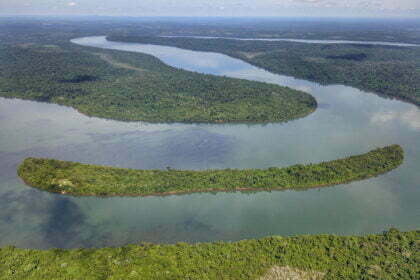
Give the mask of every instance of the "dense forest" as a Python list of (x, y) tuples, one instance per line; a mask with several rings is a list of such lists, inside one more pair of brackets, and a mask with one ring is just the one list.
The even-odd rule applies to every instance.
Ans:
[[(19, 249), (14, 247), (0, 248), (0, 279), (10, 280), (15, 279), (41, 280), (48, 279), (149, 279), (194, 279), (198, 280), (209, 279), (219, 280), (224, 279), (246, 280), (295, 279), (309, 280), (318, 279), (352, 279), (356, 280), (365, 279), (420, 279), (419, 263), (420, 253), (420, 231), (402, 232), (392, 229), (385, 233), (376, 235), (343, 237), (331, 235), (285, 237), (271, 237), (254, 240), (247, 240), (231, 243), (222, 242), (190, 244), (182, 243), (171, 245), (156, 245), (145, 243), (117, 248), (62, 250), (54, 249), (44, 251), (40, 250)], [(285, 278), (274, 278), (280, 274)]]
[(68, 105), (87, 115), (128, 121), (169, 122), (281, 122), (304, 116), (315, 110), (316, 100), (306, 93), (271, 84), (199, 74), (170, 67), (153, 57), (145, 54), (100, 50), (69, 45), (46, 45), (34, 44), (0, 45), (0, 96), (21, 98)]
[[(166, 122), (283, 121), (307, 115), (316, 108), (316, 101), (310, 96), (302, 92), (267, 84), (198, 74), (169, 67), (152, 56), (75, 46), (69, 43), (71, 38), (108, 34), (115, 40), (129, 40), (176, 46), (189, 49), (221, 52), (275, 72), (324, 83), (342, 83), (419, 104), (419, 48), (340, 45), (316, 45), (282, 42), (264, 42), (170, 38), (155, 37), (161, 35), (190, 35), (243, 37), (369, 40), (420, 43), (419, 24), (408, 20), (395, 23), (388, 19), (379, 23), (367, 21), (362, 23), (336, 22), (332, 19), (324, 22), (267, 19), (257, 23), (256, 19), (242, 20), (209, 19), (197, 25), (196, 19), (168, 19), (110, 18), (106, 17), (66, 19), (60, 18), (26, 18), (14, 16), (0, 21), (0, 96), (50, 102), (71, 106), (88, 115), (121, 120), (144, 120), (152, 122)], [(288, 237), (272, 237), (234, 242), (220, 242), (191, 244), (181, 243), (170, 245), (141, 243), (118, 248), (100, 248), (35, 250), (10, 247), (0, 248), (0, 279), (241, 279), (268, 280), (280, 278), (321, 279), (420, 279), (420, 231), (402, 232), (392, 229), (382, 234), (358, 236), (321, 235)], [(379, 175), (400, 166), (404, 157), (402, 148), (394, 145), (360, 155), (323, 163), (270, 169), (185, 171), (177, 170), (131, 170), (46, 159), (27, 158), (17, 172), (30, 185), (47, 191), (79, 195), (145, 195), (207, 191), (257, 190), (313, 187), (343, 183)], [(62, 224), (63, 213), (58, 207), (54, 217)]]
[(215, 18), (185, 19), (179, 19), (163, 20), (157, 21), (152, 24), (144, 23), (141, 27), (131, 31), (144, 36), (175, 35), (176, 36), (209, 36), (228, 37), (251, 38), (280, 38), (342, 40), (377, 41), (398, 42), (420, 44), (420, 21), (417, 19), (407, 19), (402, 20), (389, 18), (383, 19), (357, 19), (319, 18), (315, 19), (273, 18)]
[(233, 169), (194, 171), (187, 171), (171, 169), (165, 170), (135, 170), (84, 164), (50, 159), (28, 158), (19, 167), (18, 174), (29, 185), (48, 191), (76, 195), (101, 195), (105, 196), (122, 195), (158, 195), (195, 192), (218, 191), (255, 190), (286, 189), (298, 189), (339, 184), (371, 177), (387, 172), (399, 166), (403, 161), (403, 149), (397, 145), (377, 149), (364, 154), (318, 164), (298, 165), (283, 168), (255, 169), (247, 169), (243, 170)]
[(96, 36), (107, 33), (118, 34), (135, 34), (143, 36), (159, 36), (164, 35), (187, 36), (207, 36), (253, 38), (283, 38), (376, 41), (399, 42), (420, 44), (420, 22), (418, 18), (395, 19), (389, 18), (381, 19), (377, 18), (373, 19), (317, 18), (236, 18), (206, 17), (198, 18), (190, 17), (178, 18), (156, 17), (152, 18), (142, 17), (112, 17), (90, 16), (55, 17), (41, 16), (23, 17), (11, 16), (2, 18), (0, 22), (0, 37), (7, 36), (6, 41), (27, 41), (29, 36), (32, 40), (45, 42), (60, 39), (67, 39), (84, 36)]
[(366, 45), (332, 44), (331, 45), (265, 41), (245, 41), (222, 39), (173, 38), (152, 36), (146, 37), (134, 35), (121, 35), (116, 34), (108, 36), (108, 40), (159, 44), (184, 48), (193, 50), (219, 52), (241, 59), (275, 73), (283, 74), (324, 84), (343, 84), (387, 96), (402, 99), (420, 106), (420, 47), (399, 47)]

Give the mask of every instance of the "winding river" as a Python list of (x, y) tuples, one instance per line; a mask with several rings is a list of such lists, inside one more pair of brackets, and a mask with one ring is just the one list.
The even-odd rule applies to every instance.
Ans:
[[(418, 229), (420, 225), (420, 111), (416, 106), (395, 100), (387, 99), (349, 87), (340, 85), (324, 86), (315, 83), (274, 74), (221, 54), (186, 50), (170, 47), (106, 41), (105, 37), (89, 37), (72, 40), (77, 44), (94, 47), (146, 53), (156, 56), (169, 65), (198, 72), (274, 83), (305, 91), (315, 96), (319, 104), (317, 111), (305, 118), (281, 124), (151, 124), (139, 122), (123, 122), (87, 117), (68, 107), (21, 100), (0, 98), (0, 229), (0, 246), (11, 245), (33, 248), (63, 247), (61, 248), (115, 246), (143, 241), (156, 242), (235, 240), (273, 235), (316, 234), (320, 233), (353, 234), (376, 233), (394, 227), (404, 230)], [(33, 156), (143, 169), (173, 167), (180, 169), (234, 168), (263, 168), (329, 160), (366, 152), (374, 148), (396, 143), (405, 148), (406, 160), (400, 168), (379, 177), (334, 187), (301, 191), (282, 191), (247, 193), (204, 193), (164, 197), (135, 197), (119, 198), (71, 197), (43, 192), (26, 186), (16, 175), (16, 168), (25, 157)]]

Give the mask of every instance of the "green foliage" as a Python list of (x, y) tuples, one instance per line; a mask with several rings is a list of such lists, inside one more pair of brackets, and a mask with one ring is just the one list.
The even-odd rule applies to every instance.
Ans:
[(281, 237), (273, 237), (229, 243), (222, 242), (191, 244), (182, 243), (171, 245), (138, 244), (117, 248), (63, 250), (54, 249), (45, 251), (21, 249), (10, 247), (0, 249), (0, 279), (26, 279), (30, 280), (57, 279), (195, 279), (234, 279), (238, 280), (257, 279), (273, 266), (289, 266), (305, 271), (318, 271), (325, 274), (323, 279), (420, 279), (420, 270), (418, 264), (420, 256), (420, 231), (402, 232), (394, 230), (383, 234), (360, 237), (356, 236), (344, 237), (332, 235)]
[(402, 99), (420, 106), (420, 47), (398, 47), (363, 45), (330, 45), (281, 42), (253, 41), (243, 41), (220, 39), (203, 39), (151, 37), (113, 35), (108, 37), (110, 40), (119, 41), (159, 44), (184, 48), (195, 50), (219, 52), (242, 59), (250, 63), (273, 72), (326, 84), (343, 84), (374, 92), (379, 94)]
[(184, 171), (172, 169), (168, 170), (135, 170), (92, 165), (48, 159), (28, 158), (19, 166), (18, 173), (27, 184), (47, 191), (65, 193), (75, 195), (150, 195), (182, 193), (204, 191), (266, 190), (273, 189), (304, 188), (339, 184), (371, 177), (387, 172), (399, 166), (403, 160), (403, 149), (397, 145), (383, 147), (364, 154), (317, 164), (299, 165), (283, 168), (255, 169), (238, 170), (234, 169), (195, 171)]
[(313, 97), (303, 92), (284, 87), (264, 83), (199, 74), (170, 67), (153, 57), (145, 54), (111, 51), (72, 46), (68, 43), (53, 47), (39, 44), (14, 44), (0, 46), (0, 96), (22, 98), (71, 106), (87, 115), (126, 121), (171, 122), (281, 122), (305, 116), (315, 110), (317, 104)]

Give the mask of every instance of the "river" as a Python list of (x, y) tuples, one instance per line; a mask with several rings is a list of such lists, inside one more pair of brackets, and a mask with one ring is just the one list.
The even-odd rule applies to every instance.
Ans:
[[(275, 83), (306, 91), (315, 97), (319, 104), (318, 109), (307, 117), (286, 123), (259, 124), (152, 124), (140, 122), (124, 122), (88, 117), (69, 107), (15, 99), (0, 98), (0, 233), (0, 246), (11, 245), (30, 248), (66, 248), (116, 246), (144, 241), (164, 243), (246, 239), (274, 235), (316, 234), (320, 233), (349, 234), (377, 233), (395, 227), (404, 230), (418, 229), (420, 225), (420, 111), (416, 106), (396, 100), (387, 99), (343, 85), (324, 86), (315, 83), (274, 74), (222, 54), (192, 51), (171, 47), (106, 41), (104, 36), (73, 39), (73, 43), (94, 47), (146, 53), (156, 56), (169, 65), (197, 72)], [(249, 193), (206, 193), (161, 197), (115, 197), (111, 198), (73, 197), (43, 192), (26, 186), (16, 175), (16, 168), (25, 157), (33, 156), (142, 169), (165, 168), (169, 166), (179, 169), (234, 168), (264, 168), (330, 160), (361, 153), (394, 143), (402, 145), (406, 154), (405, 162), (397, 169), (376, 178), (333, 187), (300, 191), (293, 190)]]

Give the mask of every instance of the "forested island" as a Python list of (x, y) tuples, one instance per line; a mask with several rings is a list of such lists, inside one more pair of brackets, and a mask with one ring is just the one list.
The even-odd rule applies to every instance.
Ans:
[(251, 169), (240, 170), (234, 169), (190, 171), (170, 169), (166, 170), (136, 170), (86, 164), (50, 159), (28, 158), (18, 167), (18, 175), (29, 185), (46, 191), (72, 195), (107, 196), (139, 196), (176, 194), (196, 192), (261, 190), (290, 189), (300, 189), (333, 185), (364, 179), (382, 174), (398, 167), (404, 161), (403, 149), (397, 145), (382, 147), (364, 154), (317, 164), (297, 165), (283, 168)]
[(24, 43), (20, 44), (0, 44), (0, 97), (19, 98), (60, 104), (70, 106), (87, 115), (125, 121), (170, 122), (282, 122), (306, 116), (315, 110), (317, 106), (316, 100), (307, 93), (271, 84), (195, 73), (168, 66), (155, 57), (144, 54), (119, 51), (109, 51), (93, 48), (75, 46), (68, 42), (57, 44)]
[(232, 243), (222, 242), (190, 244), (182, 243), (171, 245), (159, 245), (144, 243), (117, 248), (62, 250), (58, 249), (44, 250), (35, 250), (6, 247), (0, 249), (0, 279), (26, 279), (30, 280), (59, 279), (205, 279), (235, 279), (248, 280), (297, 279), (307, 280), (322, 279), (418, 279), (420, 275), (418, 264), (420, 256), (420, 231), (402, 232), (392, 229), (384, 234), (345, 237), (333, 235), (322, 235), (287, 237), (276, 236), (253, 240), (246, 240)]
[(113, 34), (107, 37), (110, 41), (133, 42), (164, 45), (200, 51), (207, 51), (223, 53), (233, 57), (238, 58), (275, 73), (283, 74), (324, 84), (342, 84), (373, 92), (385, 96), (398, 98), (420, 106), (420, 47), (404, 47), (342, 44), (311, 44), (288, 42), (258, 41), (243, 41), (227, 39), (206, 39), (182, 37), (168, 37)]

